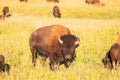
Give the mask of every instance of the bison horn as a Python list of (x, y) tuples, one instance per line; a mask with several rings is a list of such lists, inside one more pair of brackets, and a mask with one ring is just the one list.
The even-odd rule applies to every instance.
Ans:
[(77, 42), (76, 40), (75, 45), (78, 45), (80, 41), (79, 37), (77, 37)]
[(60, 44), (63, 44), (63, 40), (62, 42), (61, 37), (58, 38)]

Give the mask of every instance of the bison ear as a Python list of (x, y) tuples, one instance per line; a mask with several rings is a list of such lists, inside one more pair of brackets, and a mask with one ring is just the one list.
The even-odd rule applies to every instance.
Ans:
[(80, 41), (79, 37), (77, 37), (77, 41), (75, 41), (75, 46), (78, 46)]
[(60, 44), (63, 44), (63, 40), (62, 42), (61, 37), (59, 37), (58, 40)]

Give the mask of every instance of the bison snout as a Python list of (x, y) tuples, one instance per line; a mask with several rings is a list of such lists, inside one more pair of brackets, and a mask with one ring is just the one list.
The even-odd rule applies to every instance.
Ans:
[(70, 55), (66, 55), (65, 58), (67, 60), (71, 60), (72, 57)]

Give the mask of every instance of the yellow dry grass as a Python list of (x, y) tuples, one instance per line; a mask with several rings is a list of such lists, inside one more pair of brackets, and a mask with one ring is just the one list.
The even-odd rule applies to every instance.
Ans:
[[(73, 1), (65, 0), (61, 0), (59, 4), (58, 4), (61, 8), (61, 12), (64, 13), (62, 18), (60, 19), (54, 18), (51, 13), (52, 13), (52, 7), (57, 4), (53, 3), (48, 3), (44, 0), (31, 0), (27, 3), (21, 3), (20, 4), (18, 0), (4, 0), (6, 1), (0, 0), (0, 12), (2, 9), (2, 7), (8, 5), (10, 8), (10, 12), (13, 16), (4, 20), (6, 21), (0, 21), (0, 54), (4, 55), (6, 59), (6, 62), (10, 64), (11, 68), (10, 75), (4, 74), (0, 77), (0, 80), (119, 80), (120, 78), (120, 68), (118, 65), (117, 70), (113, 71), (110, 70), (105, 68), (101, 60), (105, 55), (105, 54), (109, 49), (112, 44), (117, 41), (118, 37), (120, 34), (120, 22), (119, 9), (120, 1), (118, 0), (101, 0), (101, 2), (106, 3), (105, 7), (100, 7), (96, 6), (88, 5), (84, 3), (84, 0), (71, 0)], [(60, 67), (60, 71), (57, 73), (50, 71), (49, 66), (49, 60), (47, 60), (45, 68), (42, 68), (39, 62), (39, 60), (37, 60), (37, 64), (35, 68), (32, 67), (32, 58), (31, 53), (29, 47), (29, 37), (32, 32), (38, 28), (49, 25), (53, 25), (54, 24), (58, 24), (63, 25), (67, 27), (71, 30), (73, 34), (79, 37), (80, 37), (80, 45), (76, 50), (76, 61), (73, 62), (67, 70), (62, 64)], [(89, 13), (93, 13), (91, 17)], [(46, 11), (43, 10), (46, 9)], [(107, 13), (107, 18), (106, 16)]]

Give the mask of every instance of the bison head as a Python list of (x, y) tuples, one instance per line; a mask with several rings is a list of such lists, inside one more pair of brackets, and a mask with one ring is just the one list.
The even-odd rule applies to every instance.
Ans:
[(102, 61), (106, 69), (107, 68), (111, 68), (111, 64), (110, 59), (106, 58), (103, 58)]
[(61, 53), (63, 56), (65, 64), (66, 69), (74, 59), (75, 57), (75, 50), (78, 46), (79, 44), (79, 40), (80, 42), (79, 38), (76, 37), (72, 35), (63, 35), (65, 36), (61, 36), (59, 39), (60, 47)]
[(110, 52), (109, 50), (106, 54), (105, 58), (102, 59), (103, 65), (104, 63), (105, 68), (111, 68), (111, 63), (110, 56)]

